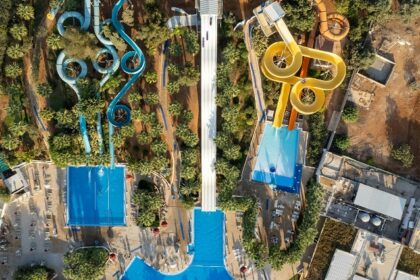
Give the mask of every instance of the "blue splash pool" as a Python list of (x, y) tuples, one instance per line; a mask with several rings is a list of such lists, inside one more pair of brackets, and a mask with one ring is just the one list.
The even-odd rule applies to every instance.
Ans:
[(294, 193), (299, 192), (299, 188), (301, 172), (301, 165), (297, 164), (297, 160), (299, 141), (299, 130), (288, 130), (288, 127), (274, 128), (271, 124), (267, 123), (264, 129), (262, 140), (259, 147), (255, 166), (252, 175), (252, 180), (268, 184), (273, 185), (282, 190)]
[(67, 224), (71, 226), (120, 226), (125, 225), (125, 169), (122, 165), (114, 168), (99, 166), (91, 166), (73, 167), (67, 167)]
[(194, 209), (194, 233), (193, 237), (195, 245), (191, 246), (193, 254), (193, 259), (190, 265), (184, 270), (176, 274), (164, 274), (147, 265), (141, 258), (137, 257), (131, 262), (121, 279), (122, 280), (142, 280), (151, 279), (156, 280), (165, 279), (176, 280), (180, 279), (184, 280), (188, 279), (192, 279), (196, 280), (201, 279), (213, 279), (222, 280), (233, 279), (227, 271), (224, 264), (224, 213), (219, 210), (215, 212), (204, 212), (199, 209)]

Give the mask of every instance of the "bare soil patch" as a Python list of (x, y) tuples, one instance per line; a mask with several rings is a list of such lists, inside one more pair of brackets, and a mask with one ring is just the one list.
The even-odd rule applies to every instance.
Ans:
[[(350, 139), (351, 146), (348, 151), (351, 156), (363, 161), (371, 158), (376, 165), (390, 171), (416, 179), (420, 179), (420, 143), (419, 139), (420, 135), (420, 87), (415, 88), (414, 83), (420, 84), (420, 61), (417, 56), (417, 51), (420, 47), (420, 17), (404, 24), (401, 20), (392, 20), (374, 31), (373, 36), (374, 47), (378, 49), (384, 45), (383, 41), (389, 41), (393, 43), (383, 50), (383, 55), (395, 62), (394, 70), (386, 87), (375, 86), (371, 81), (360, 79), (358, 87), (366, 91), (373, 91), (374, 97), (369, 109), (360, 108), (359, 119), (355, 124), (340, 124), (338, 133), (347, 133)], [(413, 168), (404, 168), (401, 163), (392, 159), (390, 155), (393, 145), (409, 144), (414, 155)]]

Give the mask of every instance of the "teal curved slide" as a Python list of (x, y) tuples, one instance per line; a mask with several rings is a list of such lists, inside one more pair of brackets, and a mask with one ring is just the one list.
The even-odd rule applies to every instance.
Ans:
[[(76, 84), (78, 80), (85, 77), (87, 73), (87, 67), (86, 63), (82, 60), (78, 60), (70, 58), (66, 58), (63, 50), (59, 55), (56, 62), (56, 67), (58, 74), (62, 80), (68, 84), (73, 90), (76, 94), (80, 101), (80, 97), (79, 90)], [(72, 18), (77, 20), (80, 24), (80, 30), (86, 31), (90, 25), (91, 15), (90, 0), (84, 0), (84, 16), (78, 12), (70, 11), (72, 12), (66, 12), (61, 15), (57, 22), (57, 29), (60, 35), (63, 36), (65, 30), (64, 26), (64, 22), (68, 19)], [(84, 145), (85, 153), (90, 155), (91, 151), (88, 134), (86, 120), (84, 116), (80, 115), (79, 117), (80, 129)], [(81, 70), (77, 77), (70, 77), (66, 72), (67, 68), (70, 63), (77, 63), (81, 68)]]
[[(110, 103), (107, 110), (107, 117), (110, 124), (109, 131), (109, 139), (110, 147), (109, 145), (111, 160), (111, 166), (114, 166), (114, 147), (112, 143), (113, 127), (121, 127), (128, 124), (130, 121), (130, 110), (126, 105), (118, 104), (122, 97), (126, 94), (129, 89), (144, 72), (146, 65), (145, 57), (142, 51), (129, 35), (126, 34), (124, 28), (118, 19), (118, 15), (125, 1), (126, 0), (119, 0), (113, 8), (111, 21), (113, 26), (120, 36), (133, 50), (125, 53), (121, 59), (121, 69), (127, 74), (132, 76)], [(121, 112), (125, 114), (125, 118), (121, 120), (116, 118), (118, 112)], [(136, 59), (138, 60), (137, 64), (133, 67), (129, 64)]]

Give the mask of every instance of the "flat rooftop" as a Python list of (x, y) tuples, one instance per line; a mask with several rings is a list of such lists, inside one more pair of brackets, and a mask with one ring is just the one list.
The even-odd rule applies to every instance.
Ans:
[(126, 224), (125, 217), (125, 168), (122, 166), (117, 166), (113, 168), (98, 166), (91, 167), (87, 166), (81, 167), (67, 167), (67, 224), (71, 226), (123, 226)]

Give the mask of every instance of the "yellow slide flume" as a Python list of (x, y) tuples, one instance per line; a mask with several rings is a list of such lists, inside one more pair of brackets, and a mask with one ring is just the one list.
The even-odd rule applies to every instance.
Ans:
[[(282, 125), (284, 114), (287, 104), (285, 101), (289, 96), (289, 91), (291, 84), (290, 97), (290, 101), (294, 109), (300, 113), (306, 115), (312, 114), (322, 109), (325, 102), (325, 90), (332, 90), (338, 87), (344, 80), (346, 73), (346, 67), (342, 58), (335, 54), (302, 46), (298, 46), (289, 31), (283, 20), (279, 20), (275, 25), (283, 40), (283, 41), (274, 43), (268, 47), (263, 57), (262, 62), (261, 69), (264, 75), (269, 79), (274, 81), (283, 83), (281, 95), (278, 103), (273, 126), (278, 127)], [(321, 80), (313, 78), (302, 78), (294, 75), (301, 69), (303, 56), (331, 63), (336, 68), (333, 77), (329, 80)], [(315, 95), (315, 100), (310, 104), (303, 103), (300, 98), (300, 94), (306, 88), (310, 89)], [(277, 63), (283, 63), (283, 69)], [(279, 56), (284, 60), (278, 62)]]

